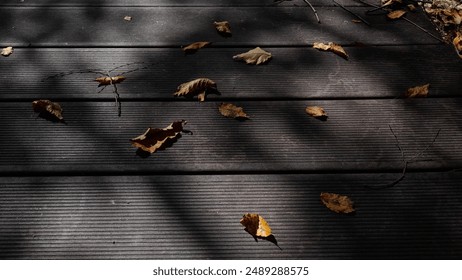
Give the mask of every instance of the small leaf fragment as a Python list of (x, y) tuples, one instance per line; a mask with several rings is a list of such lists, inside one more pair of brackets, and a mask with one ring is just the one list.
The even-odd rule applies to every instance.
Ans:
[(313, 117), (321, 120), (325, 120), (328, 118), (327, 114), (323, 108), (318, 106), (309, 106), (305, 108), (305, 112), (309, 115)]
[(454, 39), (453, 40), (453, 45), (459, 57), (462, 58), (462, 32), (457, 32), (457, 33)]
[(123, 82), (126, 78), (123, 76), (117, 76), (111, 77), (106, 76), (102, 77), (99, 77), (94, 80), (99, 83), (98, 87), (103, 86), (112, 85), (110, 84), (115, 84)]
[(405, 15), (406, 13), (406, 11), (404, 10), (396, 10), (394, 11), (393, 11), (387, 14), (387, 16), (388, 18), (393, 20), (398, 19)]
[(348, 60), (348, 56), (346, 52), (341, 45), (336, 44), (332, 42), (330, 42), (327, 44), (320, 42), (316, 42), (313, 44), (313, 48), (323, 51), (329, 51), (334, 53), (347, 60)]
[(46, 118), (49, 117), (55, 118), (60, 121), (63, 121), (62, 110), (62, 109), (59, 103), (56, 103), (49, 100), (36, 100), (32, 102), (32, 105), (34, 112), (38, 113)]
[(354, 23), (362, 23), (362, 21), (357, 19), (352, 19), (351, 21)]
[(237, 107), (236, 105), (229, 103), (221, 103), (219, 106), (219, 111), (223, 116), (231, 118), (240, 119), (250, 119), (250, 117), (244, 112), (242, 107)]
[(171, 124), (165, 128), (160, 129), (158, 128), (149, 128), (141, 135), (137, 137), (130, 140), (133, 146), (151, 154), (164, 147), (170, 141), (174, 141), (183, 130), (183, 126), (187, 123), (184, 119), (180, 121), (176, 121)]
[(7, 57), (12, 54), (14, 50), (13, 47), (9, 46), (11, 47), (6, 47), (2, 49), (1, 54), (3, 56)]
[(232, 35), (229, 22), (228, 21), (224, 21), (218, 22), (215, 21), (214, 23), (215, 29), (216, 27), (217, 32), (223, 36), (228, 37)]
[(187, 54), (191, 54), (196, 52), (200, 49), (205, 47), (211, 44), (211, 42), (207, 42), (203, 41), (205, 42), (196, 42), (188, 45), (184, 47), (182, 47), (182, 50)]
[(205, 99), (206, 92), (211, 89), (216, 91), (217, 90), (217, 86), (215, 82), (207, 78), (199, 78), (182, 84), (178, 86), (177, 91), (173, 94), (175, 97), (179, 96), (194, 95), (198, 95), (199, 102), (200, 101), (204, 101)]
[(131, 21), (132, 19), (132, 17), (127, 15), (127, 16), (124, 17), (124, 20), (127, 21)]
[(323, 192), (320, 194), (320, 198), (323, 204), (332, 211), (337, 213), (346, 214), (353, 213), (355, 210), (353, 205), (353, 201), (351, 201), (349, 197), (333, 193), (327, 193)]
[(272, 54), (258, 47), (255, 48), (247, 52), (243, 53), (233, 56), (233, 59), (239, 61), (244, 61), (248, 64), (254, 64), (258, 65), (266, 62), (270, 59), (272, 58)]
[(429, 88), (430, 84), (425, 84), (425, 85), (413, 87), (408, 89), (405, 94), (406, 99), (407, 98), (426, 97), (427, 97), (429, 92)]

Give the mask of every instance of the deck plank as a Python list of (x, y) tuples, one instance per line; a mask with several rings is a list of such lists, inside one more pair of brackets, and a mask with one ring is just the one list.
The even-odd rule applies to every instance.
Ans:
[[(359, 42), (378, 45), (417, 44), (434, 44), (439, 42), (405, 21), (388, 21), (384, 15), (364, 15), (367, 7), (352, 7), (353, 12), (363, 15), (372, 25), (352, 23), (353, 16), (339, 7), (319, 7), (318, 12), (323, 24), (318, 24), (311, 10), (303, 7), (234, 7), (230, 8), (186, 7), (68, 7), (5, 7), (0, 10), (0, 24), (3, 28), (0, 44), (21, 47), (31, 46), (80, 47), (96, 46), (101, 47), (121, 47), (126, 46), (165, 47), (176, 46), (195, 41), (209, 41), (228, 46), (301, 46), (314, 41), (333, 41), (340, 44), (348, 44), (352, 42)], [(233, 38), (224, 38), (218, 35), (213, 25), (213, 21), (229, 20), (233, 33)], [(421, 11), (407, 15), (410, 19), (428, 30), (434, 30), (432, 24)], [(129, 22), (122, 19), (127, 15), (131, 15), (134, 19)]]
[(345, 48), (350, 57), (347, 61), (331, 53), (323, 53), (308, 46), (304, 48), (264, 48), (273, 54), (273, 58), (267, 65), (251, 66), (244, 63), (233, 61), (232, 56), (249, 50), (244, 48), (210, 48), (204, 49), (193, 55), (185, 56), (179, 48), (132, 49), (86, 48), (17, 49), (13, 55), (1, 61), (2, 73), (0, 77), (0, 99), (27, 100), (41, 98), (73, 99), (77, 98), (94, 99), (111, 97), (111, 90), (107, 89), (99, 95), (94, 79), (101, 75), (92, 73), (75, 74), (46, 80), (46, 78), (63, 72), (96, 69), (103, 71), (129, 63), (144, 62), (127, 66), (110, 73), (115, 76), (123, 72), (141, 68), (140, 70), (126, 74), (127, 80), (118, 86), (123, 98), (137, 98), (167, 100), (173, 98), (172, 94), (181, 83), (200, 77), (207, 77), (217, 82), (221, 95), (209, 95), (210, 100), (233, 99), (262, 99), (281, 98), (290, 99), (297, 98), (312, 99), (401, 97), (408, 87), (431, 83), (429, 96), (460, 96), (459, 88), (462, 77), (462, 62), (450, 46), (417, 46), (349, 47)]
[[(243, 107), (252, 119), (242, 122), (221, 116), (218, 111), (219, 102), (122, 102), (122, 117), (118, 118), (114, 102), (61, 102), (67, 124), (55, 123), (36, 117), (29, 102), (4, 102), (0, 104), (0, 117), (3, 132), (0, 136), (0, 171), (3, 175), (12, 172), (23, 173), (122, 172), (152, 173), (211, 172), (268, 172), (355, 171), (378, 170), (387, 172), (391, 170), (398, 171), (402, 168), (402, 158), (395, 139), (388, 126), (393, 129), (408, 160), (430, 144), (439, 130), (439, 136), (431, 148), (409, 165), (409, 169), (446, 169), (462, 167), (462, 153), (459, 148), (462, 139), (460, 99), (391, 100), (269, 101), (234, 102)], [(128, 140), (144, 133), (147, 127), (162, 128), (181, 118), (188, 121), (186, 128), (194, 134), (184, 134), (172, 147), (154, 154), (147, 158), (140, 158)], [(325, 122), (309, 117), (304, 110), (307, 105), (323, 106), (330, 118)]]
[[(379, 191), (371, 190), (368, 186), (392, 180), (394, 174), (343, 174), (279, 175), (171, 176), (50, 177), (0, 177), (0, 258), (5, 259), (243, 259), (460, 259), (462, 255), (462, 244), (459, 237), (462, 230), (462, 222), (458, 214), (462, 211), (461, 172), (445, 173), (411, 173), (398, 185), (393, 188)], [(267, 241), (255, 242), (239, 223), (240, 217), (248, 212), (261, 214), (268, 222), (283, 251)], [(347, 195), (355, 202), (357, 213), (351, 216), (342, 216), (329, 211), (319, 201), (320, 192), (328, 191)]]

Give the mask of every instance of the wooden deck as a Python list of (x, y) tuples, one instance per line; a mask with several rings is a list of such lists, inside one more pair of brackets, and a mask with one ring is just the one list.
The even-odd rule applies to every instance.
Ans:
[[(0, 58), (0, 259), (383, 259), (462, 259), (462, 121), (462, 63), (453, 50), (404, 20), (390, 21), (383, 15), (365, 14), (371, 8), (352, 0), (338, 1), (366, 19), (371, 25), (351, 22), (354, 16), (327, 0), (312, 0), (322, 22), (318, 24), (312, 10), (302, 1), (287, 1), (275, 6), (272, 0), (208, 1), (126, 0), (3, 0), (0, 5), (1, 47), (14, 46), (14, 54)], [(129, 141), (151, 127), (161, 128), (181, 119), (187, 120), (186, 133), (171, 147), (145, 158), (138, 156)], [(205, 102), (172, 96), (178, 85), (198, 77), (206, 77), (216, 81), (220, 95), (209, 94)], [(267, 220), (282, 250), (267, 241), (255, 242), (238, 222), (246, 212), (259, 213)], [(108, 87), (100, 93), (94, 80), (98, 75), (86, 69), (109, 70), (124, 65), (109, 74), (114, 75), (128, 71), (126, 80), (118, 86), (121, 104), (121, 117), (117, 116), (112, 89)], [(332, 192), (347, 195), (356, 203), (356, 215), (341, 215), (331, 212), (320, 203), (320, 192)], [(36, 116), (30, 103), (37, 99), (49, 99), (61, 104), (66, 123), (51, 122)], [(274, 55), (269, 64), (256, 66), (234, 61), (232, 56), (258, 46)], [(221, 117), (217, 106), (224, 101), (242, 106), (251, 117), (247, 122)], [(349, 55), (349, 60), (310, 48), (315, 41), (341, 43)], [(429, 98), (404, 99), (403, 94), (409, 87), (430, 83)], [(315, 119), (304, 113), (307, 105), (323, 106), (329, 116), (326, 122)], [(185, 56), (180, 47), (196, 41), (212, 41), (212, 46)], [(233, 34), (230, 38), (221, 37), (214, 29), (213, 21), (229, 20)], [(437, 35), (427, 17), (420, 10), (406, 17)], [(404, 179), (392, 187), (383, 188), (401, 176), (405, 160), (408, 164)], [(70, 71), (76, 74), (49, 78)]]

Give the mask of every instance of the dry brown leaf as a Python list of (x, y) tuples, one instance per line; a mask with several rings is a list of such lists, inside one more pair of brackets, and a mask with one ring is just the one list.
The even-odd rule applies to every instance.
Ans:
[(124, 76), (117, 76), (111, 77), (106, 76), (102, 77), (99, 77), (94, 80), (99, 83), (98, 87), (103, 86), (120, 83), (126, 79)]
[(382, 3), (382, 7), (384, 6), (388, 6), (394, 4), (401, 4), (402, 2), (402, 0), (382, 0), (381, 3)]
[(199, 102), (200, 101), (204, 101), (206, 92), (209, 89), (217, 90), (217, 86), (215, 82), (207, 78), (199, 78), (182, 84), (178, 86), (177, 90), (174, 94), (174, 96), (184, 96), (189, 95), (193, 96), (194, 95), (198, 95)]
[(334, 53), (338, 55), (347, 60), (348, 60), (348, 56), (347, 54), (341, 45), (336, 44), (332, 42), (330, 42), (327, 44), (325, 44), (320, 42), (316, 42), (313, 44), (313, 48), (324, 51), (329, 51)]
[(226, 37), (228, 37), (232, 35), (229, 23), (230, 22), (226, 21), (216, 22), (215, 20), (214, 25), (215, 27), (218, 32), (222, 35)]
[(393, 19), (398, 19), (405, 15), (406, 13), (406, 11), (404, 10), (397, 10), (393, 11), (387, 14), (387, 17), (390, 19), (395, 20)]
[(260, 215), (256, 214), (246, 213), (248, 214), (243, 215), (243, 217), (240, 221), (240, 223), (244, 226), (246, 231), (250, 234), (255, 237), (259, 237), (264, 238), (268, 237), (273, 234), (271, 234), (271, 229), (266, 221)]
[(461, 59), (462, 57), (462, 33), (458, 32), (453, 40), (453, 44), (457, 53)]
[(453, 8), (451, 9), (444, 9), (439, 12), (441, 19), (446, 26), (453, 25), (460, 25), (462, 21), (462, 10), (459, 11)]
[(187, 122), (184, 120), (174, 122), (167, 127), (162, 129), (156, 128), (149, 128), (141, 135), (137, 137), (130, 140), (133, 146), (142, 150), (149, 153), (153, 153), (169, 144), (169, 141), (173, 141), (183, 131), (183, 127)]
[(422, 97), (427, 97), (429, 92), (429, 88), (430, 84), (425, 84), (425, 85), (413, 87), (408, 89), (406, 93), (405, 92), (405, 97), (409, 98)]
[(130, 16), (125, 16), (124, 19), (126, 21), (131, 21), (132, 19), (132, 17)]
[(55, 118), (63, 122), (62, 109), (59, 103), (56, 103), (49, 100), (36, 100), (32, 102), (32, 104), (33, 110), (41, 115), (46, 118), (49, 117)]
[(2, 57), (3, 56), (7, 56), (6, 57), (12, 54), (14, 50), (13, 47), (10, 46), (10, 47), (3, 48), (1, 52)]
[(318, 106), (309, 106), (305, 108), (306, 113), (311, 116), (315, 118), (322, 119), (327, 119), (327, 114), (323, 108)]
[(211, 44), (211, 42), (197, 42), (190, 44), (184, 47), (182, 47), (182, 49), (186, 54), (190, 54), (194, 53), (198, 50), (207, 46)]
[(229, 103), (221, 103), (219, 106), (219, 111), (223, 116), (232, 118), (241, 119), (250, 119), (250, 117), (244, 112), (242, 107), (238, 107), (233, 104)]
[(247, 52), (243, 53), (233, 56), (234, 61), (235, 60), (242, 60), (246, 62), (248, 64), (254, 64), (258, 65), (267, 62), (270, 58), (271, 60), (272, 56), (271, 53), (267, 52), (259, 47), (257, 47)]
[(416, 10), (416, 6), (412, 4), (408, 4), (407, 7), (409, 10), (409, 11), (414, 12)]
[(341, 195), (333, 193), (324, 193), (324, 192), (320, 194), (320, 198), (323, 204), (328, 208), (334, 212), (339, 213), (347, 214), (349, 213), (353, 213), (355, 210), (353, 206), (353, 202), (346, 196)]

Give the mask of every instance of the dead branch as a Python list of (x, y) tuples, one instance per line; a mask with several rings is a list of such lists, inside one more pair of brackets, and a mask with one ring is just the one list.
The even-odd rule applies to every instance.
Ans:
[(303, 0), (312, 10), (313, 11), (318, 22), (320, 24), (321, 22), (319, 17), (317, 11), (308, 0)]

